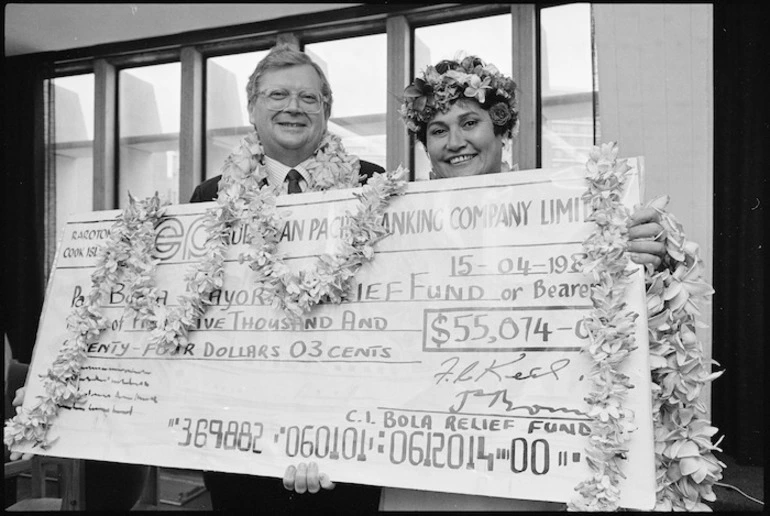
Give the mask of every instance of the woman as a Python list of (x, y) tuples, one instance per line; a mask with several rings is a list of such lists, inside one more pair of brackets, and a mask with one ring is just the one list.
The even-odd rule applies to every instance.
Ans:
[[(516, 97), (516, 85), (512, 79), (503, 75), (492, 65), (475, 56), (468, 56), (461, 60), (443, 60), (434, 67), (430, 66), (406, 88), (400, 113), (411, 133), (420, 141), (427, 152), (432, 168), (430, 175), (432, 179), (500, 173), (509, 169), (502, 159), (503, 145), (517, 134), (519, 127)], [(385, 488), (381, 496), (381, 507), (385, 510), (419, 509), (424, 510), (512, 510), (521, 511), (560, 510), (564, 505), (558, 503), (415, 491)], [(659, 222), (659, 213), (652, 208), (636, 210), (629, 225), (629, 244), (628, 249), (634, 262), (660, 267), (665, 251), (664, 229)]]
[[(515, 81), (501, 74), (494, 65), (486, 63), (476, 56), (468, 56), (461, 60), (443, 60), (434, 67), (430, 66), (406, 88), (400, 113), (410, 131), (422, 144), (427, 152), (432, 165), (431, 178), (460, 177), (503, 172), (508, 168), (502, 159), (503, 144), (516, 135), (519, 127)], [(642, 208), (633, 212), (629, 226), (629, 251), (631, 259), (637, 263), (660, 267), (666, 249), (664, 230), (659, 221), (659, 212), (652, 208)]]

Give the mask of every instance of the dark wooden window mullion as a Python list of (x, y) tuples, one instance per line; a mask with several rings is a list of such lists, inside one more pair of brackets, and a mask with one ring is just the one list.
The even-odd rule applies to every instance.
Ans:
[(105, 59), (97, 59), (94, 63), (95, 84), (93, 170), (93, 210), (100, 210), (116, 209), (117, 205), (116, 191), (117, 177), (117, 160), (116, 149), (118, 123), (117, 118), (117, 71), (114, 65), (110, 63)]
[(301, 43), (299, 38), (296, 33), (290, 32), (278, 33), (276, 37), (275, 45), (283, 44), (287, 44), (297, 50), (301, 50)]
[(513, 141), (513, 164), (518, 163), (519, 169), (523, 170), (534, 169), (539, 165), (538, 152), (538, 130), (539, 124), (538, 117), (537, 63), (538, 59), (536, 41), (537, 30), (536, 23), (536, 4), (515, 4), (511, 6), (512, 20), (512, 37), (513, 77), (517, 84), (519, 97), (518, 101), (519, 115), (519, 134)]
[(205, 177), (204, 164), (204, 118), (205, 100), (204, 96), (205, 80), (204, 68), (206, 63), (200, 52), (194, 47), (183, 47), (181, 51), (181, 87), (179, 161), (179, 202), (186, 202), (197, 184)]
[(386, 140), (386, 170), (395, 170), (400, 164), (410, 169), (410, 179), (414, 180), (414, 172), (411, 160), (411, 148), (409, 135), (398, 114), (403, 90), (411, 78), (412, 72), (412, 32), (408, 21), (405, 16), (395, 16), (387, 19), (386, 25), (387, 37), (387, 69)]

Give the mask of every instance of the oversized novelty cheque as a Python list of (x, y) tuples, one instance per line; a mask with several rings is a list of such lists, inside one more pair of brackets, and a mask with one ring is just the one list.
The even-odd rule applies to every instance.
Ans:
[[(348, 299), (340, 305), (321, 304), (297, 320), (269, 305), (251, 270), (237, 259), (246, 235), (235, 229), (226, 257), (224, 286), (209, 296), (210, 305), (183, 346), (173, 352), (149, 343), (149, 332), (124, 314), (126, 292), (118, 286), (104, 300), (102, 311), (111, 324), (89, 348), (79, 381), (81, 402), (60, 411), (49, 433), (54, 445), (38, 454), (281, 477), (288, 464), (312, 460), (335, 481), (503, 497), (567, 502), (577, 484), (591, 475), (585, 459), (591, 423), (585, 398), (591, 390), (589, 358), (580, 351), (588, 339), (581, 321), (591, 310), (591, 276), (581, 273), (582, 243), (596, 225), (585, 220), (591, 210), (581, 198), (586, 189), (583, 166), (413, 183), (389, 204), (384, 221), (391, 234), (376, 244), (374, 260), (360, 268)], [(43, 394), (43, 380), (67, 334), (66, 318), (88, 293), (97, 253), (119, 211), (104, 211), (75, 216), (69, 221), (55, 258), (28, 381), (25, 408)], [(644, 281), (642, 267), (636, 267), (627, 295), (628, 307), (637, 313), (634, 350), (622, 366), (632, 385), (624, 405), (633, 411), (634, 423), (621, 485), (621, 506), (648, 509), (654, 505), (655, 482)], [(332, 251), (356, 202), (350, 189), (278, 197), (285, 218), (280, 249), (292, 269), (312, 265), (317, 255)], [(155, 252), (160, 261), (154, 276), (168, 310), (184, 290), (184, 274), (203, 253), (203, 213), (215, 203), (170, 206), (158, 226)], [(634, 170), (622, 200), (629, 208), (639, 202), (638, 160), (628, 160)]]

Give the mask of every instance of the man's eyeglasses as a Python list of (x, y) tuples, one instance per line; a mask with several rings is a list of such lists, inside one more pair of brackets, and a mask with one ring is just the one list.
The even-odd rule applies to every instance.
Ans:
[(296, 98), (299, 109), (308, 113), (313, 114), (320, 112), (322, 109), (326, 98), (314, 91), (307, 91), (291, 92), (285, 89), (279, 88), (274, 89), (268, 89), (259, 91), (256, 95), (263, 98), (267, 109), (274, 111), (281, 111), (287, 108), (291, 102), (291, 98)]

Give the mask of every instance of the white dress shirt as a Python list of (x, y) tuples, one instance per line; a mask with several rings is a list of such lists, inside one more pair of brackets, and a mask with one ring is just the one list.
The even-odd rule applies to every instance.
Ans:
[(312, 157), (293, 167), (286, 166), (278, 161), (267, 156), (264, 156), (266, 169), (268, 174), (268, 184), (271, 186), (280, 186), (279, 190), (279, 194), (287, 194), (288, 190), (288, 183), (286, 177), (289, 171), (293, 169), (298, 171), (302, 177), (299, 183), (303, 192), (307, 191), (307, 180), (310, 176), (309, 172), (306, 170), (305, 165), (309, 163)]

